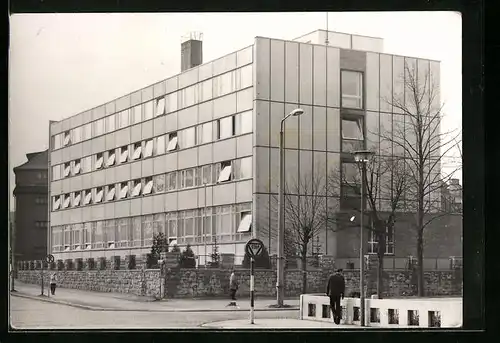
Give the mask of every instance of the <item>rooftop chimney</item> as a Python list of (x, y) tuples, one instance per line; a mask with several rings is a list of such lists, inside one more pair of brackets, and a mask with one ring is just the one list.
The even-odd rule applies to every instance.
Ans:
[(188, 36), (182, 37), (181, 50), (181, 73), (187, 70), (202, 64), (203, 63), (202, 44), (202, 40), (203, 34), (198, 32), (191, 32)]

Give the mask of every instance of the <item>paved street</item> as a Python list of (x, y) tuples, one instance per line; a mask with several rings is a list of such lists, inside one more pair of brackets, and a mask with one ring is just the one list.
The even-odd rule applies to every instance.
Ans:
[[(87, 329), (132, 328), (196, 328), (205, 323), (231, 320), (236, 319), (244, 320), (249, 318), (249, 313), (245, 311), (223, 312), (159, 312), (137, 311), (96, 311), (36, 300), (11, 296), (11, 324), (18, 329), (72, 329), (83, 328)], [(289, 311), (261, 311), (255, 313), (256, 322), (265, 319), (272, 319), (297, 318), (298, 314), (297, 310)]]

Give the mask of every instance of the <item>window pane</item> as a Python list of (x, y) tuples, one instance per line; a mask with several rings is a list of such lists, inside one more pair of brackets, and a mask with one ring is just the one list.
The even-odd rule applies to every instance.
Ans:
[(134, 145), (133, 160), (139, 159), (141, 157), (142, 151), (142, 147), (140, 141), (139, 143), (135, 143)]
[(252, 215), (249, 213), (242, 213), (242, 218), (239, 225), (237, 232), (249, 232), (251, 227), (252, 219)]
[(153, 140), (147, 140), (145, 144), (144, 157), (148, 157), (152, 156), (153, 150)]
[(179, 132), (181, 133), (180, 147), (183, 148), (187, 148), (191, 147), (195, 145), (195, 132), (196, 132), (194, 127), (183, 130)]
[(80, 206), (81, 196), (81, 192), (75, 192), (74, 196), (73, 205), (75, 207)]
[(93, 138), (94, 137), (99, 136), (103, 134), (104, 132), (104, 119), (100, 119), (94, 122)]
[(165, 153), (165, 137), (163, 134), (162, 136), (156, 137), (156, 155), (160, 155)]
[(178, 107), (178, 100), (177, 102), (178, 93), (176, 92), (169, 94), (166, 96), (167, 100), (167, 111), (168, 113), (172, 112), (177, 111)]
[(231, 116), (219, 120), (219, 139), (222, 139), (230, 137), (233, 135), (233, 116)]
[(189, 169), (184, 171), (184, 186), (187, 187), (193, 187), (194, 185), (194, 176), (193, 169)]
[(122, 199), (127, 197), (128, 195), (128, 183), (126, 182), (120, 184), (120, 194), (119, 198)]
[(176, 150), (178, 146), (178, 142), (177, 133), (170, 133), (169, 136), (169, 141), (168, 145), (167, 150), (168, 151)]
[(128, 158), (128, 146), (125, 146), (120, 148), (120, 163), (124, 163), (127, 162)]
[(149, 194), (151, 193), (153, 185), (153, 181), (151, 177), (149, 177), (145, 179), (145, 182), (143, 192), (144, 195)]
[(231, 176), (231, 165), (226, 165), (221, 171), (219, 175), (218, 182), (222, 182), (229, 181)]
[(53, 144), (54, 149), (59, 149), (61, 146), (61, 137), (59, 134), (57, 135), (52, 136)]
[(92, 192), (91, 190), (88, 190), (84, 191), (84, 205), (87, 205), (91, 203), (92, 199)]
[(138, 105), (133, 108), (133, 123), (136, 124), (141, 122), (142, 120), (142, 109), (141, 105)]
[(212, 136), (213, 131), (212, 126), (212, 122), (210, 122), (202, 125), (202, 143), (207, 143), (212, 142), (213, 139)]
[(76, 143), (80, 142), (82, 139), (82, 134), (81, 136), (82, 128), (83, 127), (78, 127), (74, 129), (73, 130), (73, 142)]
[(165, 114), (165, 97), (163, 97), (156, 100), (156, 107), (155, 116), (160, 116), (164, 114)]
[(153, 216), (151, 215), (145, 215), (147, 216), (143, 216), (143, 232), (144, 246), (148, 246), (152, 244), (153, 232)]
[(158, 213), (160, 214), (155, 214), (153, 220), (154, 221), (153, 226), (153, 232), (156, 234), (162, 232), (160, 233), (165, 233), (165, 214), (163, 213)]
[(63, 146), (65, 146), (71, 144), (71, 131), (66, 131), (64, 134), (63, 142)]
[(200, 83), (200, 100), (201, 102), (206, 101), (212, 99), (212, 80), (210, 79)]
[(119, 120), (120, 128), (123, 128), (129, 125), (129, 111), (128, 109), (121, 112), (120, 112), (119, 116)]
[(342, 71), (342, 106), (352, 108), (362, 108), (362, 75), (360, 72), (346, 71)]
[(142, 186), (141, 180), (134, 180), (136, 181), (132, 181), (132, 188), (133, 188), (132, 192), (132, 196), (137, 196), (141, 194)]
[(81, 160), (79, 159), (74, 161), (74, 166), (73, 171), (74, 175), (76, 175), (80, 173), (81, 169)]
[(253, 169), (252, 163), (252, 159), (251, 157), (247, 157), (240, 160), (240, 164), (239, 177), (240, 179), (251, 178), (252, 176), (252, 167)]
[(342, 138), (344, 139), (348, 139), (363, 140), (363, 132), (361, 124), (361, 120), (349, 120), (343, 119), (342, 122)]
[(142, 244), (142, 220), (140, 216), (138, 216), (132, 218), (132, 229), (130, 233), (130, 240), (132, 241), (132, 245), (135, 246), (141, 246)]
[(95, 196), (95, 200), (94, 202), (98, 203), (102, 201), (103, 197), (104, 191), (103, 187), (98, 187), (96, 190)]
[(61, 170), (61, 165), (57, 165), (52, 167), (52, 179), (55, 180), (59, 180), (61, 176), (60, 174)]
[(248, 111), (238, 114), (237, 117), (236, 134), (243, 134), (247, 133), (252, 132), (252, 111)]
[(115, 129), (116, 118), (115, 115), (111, 115), (107, 117), (106, 118), (106, 132), (108, 133), (114, 131)]
[(253, 70), (252, 65), (248, 65), (248, 66), (241, 68), (238, 70), (239, 74), (239, 85), (238, 89), (243, 89), (252, 86), (253, 82)]
[(164, 192), (165, 188), (165, 174), (160, 174), (162, 175), (158, 175), (154, 176), (154, 189), (155, 193)]
[(113, 185), (109, 185), (108, 187), (107, 185), (107, 190), (106, 199), (107, 201), (111, 201), (115, 199), (115, 186)]
[(167, 174), (167, 190), (175, 190), (176, 188), (176, 172), (172, 172)]
[(153, 101), (146, 102), (148, 103), (143, 104), (144, 114), (144, 120), (147, 120), (153, 118)]
[(343, 182), (346, 182), (350, 184), (356, 184), (360, 183), (359, 170), (356, 163), (342, 163), (342, 178)]
[(109, 167), (114, 165), (116, 159), (115, 150), (112, 150), (108, 151), (108, 156), (106, 166)]

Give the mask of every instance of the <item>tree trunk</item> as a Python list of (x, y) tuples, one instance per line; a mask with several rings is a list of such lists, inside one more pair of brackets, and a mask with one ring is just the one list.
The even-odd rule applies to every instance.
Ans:
[(425, 296), (424, 283), (424, 277), (423, 256), (423, 235), (422, 231), (419, 231), (417, 242), (417, 262), (418, 264), (417, 268), (418, 272), (418, 296), (421, 297)]
[(301, 265), (302, 264), (301, 268), (302, 272), (302, 294), (306, 294), (307, 292), (307, 244), (306, 244), (303, 246), (301, 259), (302, 261)]

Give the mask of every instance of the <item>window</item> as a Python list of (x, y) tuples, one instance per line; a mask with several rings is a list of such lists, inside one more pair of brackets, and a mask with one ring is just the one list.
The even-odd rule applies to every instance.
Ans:
[(142, 245), (142, 218), (139, 216), (132, 218), (132, 227), (130, 231), (130, 241), (132, 242), (132, 246), (136, 247)]
[(176, 188), (176, 172), (166, 173), (166, 186), (168, 191), (175, 190)]
[(102, 135), (104, 132), (104, 119), (100, 119), (94, 122), (94, 137)]
[(148, 120), (152, 118), (153, 118), (153, 101), (149, 101), (149, 102), (143, 104), (144, 114), (144, 120)]
[(145, 179), (143, 191), (143, 195), (151, 194), (153, 186), (153, 181), (152, 177), (149, 177), (145, 178)]
[(246, 158), (240, 159), (234, 161), (234, 169), (233, 174), (235, 179), (244, 179), (251, 178), (252, 176), (252, 160), (251, 156)]
[(251, 232), (252, 216), (250, 212), (242, 212), (241, 215), (241, 219), (237, 232), (239, 233), (246, 232)]
[(92, 190), (90, 189), (88, 189), (84, 191), (84, 200), (83, 204), (86, 205), (91, 204), (92, 200)]
[(160, 116), (165, 114), (165, 97), (164, 97), (157, 99), (155, 105), (156, 107), (155, 116)]
[(346, 119), (342, 119), (342, 138), (345, 139), (359, 140), (363, 140), (363, 126), (362, 121), (361, 119), (357, 120)]
[(71, 248), (71, 235), (72, 235), (71, 231), (71, 227), (70, 225), (66, 225), (64, 229), (64, 238), (63, 236), (64, 242), (64, 251), (69, 251)]
[[(194, 241), (195, 229), (195, 225), (196, 221), (195, 218), (196, 212), (194, 211), (185, 211), (184, 214), (184, 227), (183, 236), (187, 243), (190, 243)], [(179, 226), (179, 232), (182, 229), (180, 225)]]
[(178, 147), (178, 142), (177, 133), (175, 132), (169, 134), (169, 142), (167, 147), (167, 151), (172, 151), (177, 149)]
[(91, 235), (92, 233), (92, 224), (93, 223), (87, 222), (83, 224), (82, 234), (82, 238), (83, 248), (86, 249), (91, 249), (91, 245), (92, 239)]
[(232, 232), (232, 219), (231, 206), (224, 206), (217, 209), (218, 212), (216, 218), (216, 225), (215, 227), (217, 236), (221, 236), (221, 241), (225, 241), (229, 239)]
[(82, 160), (78, 159), (74, 161), (73, 174), (74, 175), (78, 175), (81, 171), (81, 161)]
[(343, 196), (356, 196), (360, 194), (360, 184), (361, 182), (358, 167), (356, 163), (342, 163), (342, 182), (341, 187), (342, 185), (341, 193), (342, 191)]
[(126, 163), (128, 159), (128, 146), (122, 146), (120, 149), (120, 157), (119, 159), (120, 163)]
[(77, 143), (81, 141), (82, 139), (82, 126), (75, 128), (72, 131), (73, 143)]
[(120, 192), (119, 199), (127, 198), (128, 196), (128, 183), (126, 182), (122, 182), (120, 185)]
[(253, 85), (253, 70), (252, 65), (249, 65), (244, 67), (237, 70), (237, 89), (240, 90), (249, 87)]
[(73, 203), (73, 207), (75, 207), (80, 206), (81, 200), (81, 192), (75, 192), (74, 194)]
[(216, 182), (221, 182), (230, 181), (231, 179), (231, 161), (221, 162), (221, 171), (219, 174), (218, 181)]
[(177, 213), (173, 212), (167, 214), (166, 222), (167, 228), (167, 235), (169, 239), (176, 239), (177, 237)]
[(211, 79), (204, 81), (199, 84), (199, 88), (200, 102), (206, 101), (212, 99), (212, 79)]
[(363, 77), (361, 72), (350, 71), (342, 70), (341, 73), (342, 100), (342, 107), (349, 108), (354, 108), (359, 109), (363, 108), (362, 96), (363, 82)]
[(247, 112), (243, 112), (236, 115), (236, 134), (238, 135), (252, 132), (252, 124), (253, 126), (252, 119), (253, 121), (252, 115), (253, 111), (245, 111)]
[(201, 167), (201, 176), (200, 174), (201, 179), (201, 183), (202, 185), (206, 184), (210, 184), (211, 182), (212, 165), (206, 165)]
[(197, 127), (197, 132), (196, 136), (198, 145), (208, 143), (212, 141), (212, 122), (207, 122), (209, 123), (202, 124), (198, 126)]
[(153, 241), (153, 215), (145, 215), (142, 217), (143, 237), (144, 246), (151, 246)]
[(72, 249), (75, 250), (80, 250), (81, 248), (81, 240), (82, 224), (75, 224), (73, 225), (72, 236)]
[(144, 158), (151, 157), (153, 152), (153, 140), (151, 139), (145, 142), (144, 154)]
[(52, 167), (52, 178), (55, 182), (55, 180), (59, 180), (61, 177), (60, 173), (61, 171), (61, 165), (57, 165)]
[(107, 186), (106, 201), (111, 201), (115, 199), (115, 185), (113, 184)]
[(70, 162), (66, 162), (65, 164), (64, 162), (64, 177), (68, 177), (70, 175), (71, 169), (71, 164)]
[(178, 107), (178, 92), (173, 92), (175, 93), (171, 93), (166, 96), (167, 102), (167, 111), (168, 113), (172, 112), (177, 111)]
[(153, 218), (153, 233), (156, 234), (162, 232), (160, 233), (165, 233), (165, 214), (163, 213), (158, 213), (160, 214), (155, 214)]
[(105, 221), (105, 235), (106, 247), (111, 249), (115, 248), (116, 234), (116, 223), (114, 219), (110, 220)]
[(92, 166), (91, 168), (92, 160), (91, 156), (87, 156), (82, 159), (82, 172), (84, 173), (91, 172)]
[(109, 150), (107, 154), (108, 154), (106, 165), (108, 167), (113, 166), (115, 164), (116, 158), (115, 150), (113, 149), (111, 150)]
[(54, 227), (52, 227), (52, 244), (53, 252), (58, 252), (62, 250), (62, 236), (63, 230), (62, 232), (62, 227), (58, 226)]
[(58, 210), (60, 208), (61, 202), (61, 198), (60, 196), (57, 196), (53, 197), (53, 210)]
[(131, 181), (132, 194), (130, 195), (133, 197), (139, 196), (141, 193), (142, 188), (142, 184), (140, 179), (136, 179), (138, 180)]
[(106, 118), (106, 133), (111, 133), (109, 132), (115, 131), (116, 127), (115, 128), (116, 121), (116, 117), (114, 114), (107, 117)]
[(122, 111), (118, 114), (118, 128), (123, 128), (128, 126), (129, 124), (129, 109)]
[(154, 176), (153, 181), (153, 189), (155, 193), (160, 193), (165, 191), (165, 174), (162, 174)]
[[(394, 254), (394, 228), (392, 227), (386, 227), (386, 233), (385, 238), (386, 242), (385, 249), (385, 253), (386, 255), (390, 255)], [(370, 239), (368, 242), (368, 253), (371, 254), (377, 254), (378, 252), (378, 244), (379, 244), (378, 240), (378, 236), (374, 230), (371, 230)]]
[(103, 165), (103, 153), (97, 153), (96, 156), (95, 166), (95, 170), (101, 169)]
[(142, 120), (142, 109), (141, 105), (136, 105), (132, 110), (132, 123), (135, 124), (140, 123)]
[(226, 73), (214, 78), (213, 79), (213, 96), (218, 97), (235, 91), (236, 85), (236, 73), (233, 71)]
[(99, 203), (102, 202), (103, 197), (104, 193), (104, 188), (102, 187), (98, 187), (96, 188), (95, 197), (95, 203)]
[(194, 175), (195, 177), (194, 171), (197, 169), (191, 168), (190, 169), (182, 170), (179, 175), (180, 175), (181, 181), (180, 179), (181, 188), (186, 188), (195, 186), (194, 185)]
[(43, 197), (38, 197), (35, 199), (35, 203), (39, 205), (42, 205), (47, 204), (47, 198)]
[(103, 233), (104, 228), (103, 221), (97, 221), (92, 223), (92, 246), (94, 249), (97, 248), (103, 248), (104, 232)]
[(191, 106), (197, 103), (198, 99), (198, 90), (197, 85), (194, 85), (180, 90), (180, 108), (183, 108)]
[(71, 200), (71, 195), (68, 193), (64, 195), (63, 209), (64, 208), (68, 208), (70, 204)]
[(134, 144), (134, 150), (132, 158), (133, 160), (137, 160), (137, 159), (141, 158), (142, 151), (142, 147), (141, 142), (139, 142)]
[(217, 139), (222, 139), (227, 138), (233, 136), (235, 131), (234, 122), (234, 116), (230, 116), (222, 119), (219, 119), (217, 122), (218, 127), (217, 128)]
[(53, 141), (53, 144), (54, 150), (57, 149), (61, 148), (62, 142), (62, 138), (61, 134), (57, 134), (52, 137)]
[(182, 149), (188, 148), (194, 146), (196, 142), (195, 132), (195, 127), (190, 127), (192, 128), (185, 129), (180, 131), (181, 139), (180, 137), (180, 142), (179, 144)]
[(156, 137), (155, 140), (155, 155), (160, 155), (165, 153), (165, 137), (163, 134), (162, 136)]
[(66, 146), (71, 144), (71, 131), (67, 130), (69, 131), (65, 131), (64, 134), (63, 142), (63, 146)]
[(87, 140), (92, 138), (92, 123), (88, 123), (88, 124), (83, 125), (83, 140)]
[(130, 223), (131, 223), (130, 218), (122, 218), (117, 220), (117, 235), (116, 239), (117, 243), (116, 242), (117, 247), (126, 247), (128, 246), (129, 234), (128, 234)]

